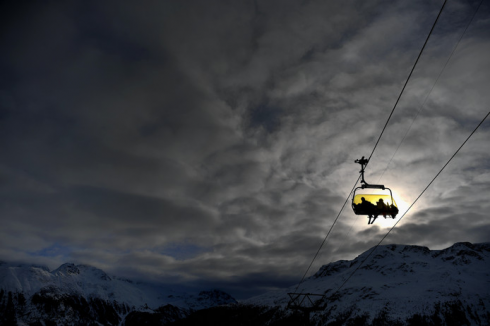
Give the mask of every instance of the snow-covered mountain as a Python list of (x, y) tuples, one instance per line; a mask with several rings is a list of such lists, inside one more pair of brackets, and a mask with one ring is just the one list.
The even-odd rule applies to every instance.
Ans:
[(113, 277), (96, 268), (83, 265), (66, 264), (51, 272), (47, 268), (29, 265), (15, 265), (6, 263), (0, 264), (0, 325), (173, 325), (269, 325), (376, 325), (490, 325), (490, 243), (473, 244), (469, 243), (457, 243), (445, 250), (430, 250), (426, 247), (403, 245), (385, 245), (370, 249), (351, 261), (338, 261), (322, 266), (316, 274), (307, 279), (298, 287), (297, 292), (326, 295), (318, 302), (321, 309), (307, 314), (287, 308), (289, 299), (288, 292), (296, 292), (296, 287), (268, 293), (247, 300), (239, 304), (227, 294), (219, 291), (203, 292), (191, 295)]
[[(223, 292), (216, 290), (191, 294), (152, 284), (139, 283), (109, 275), (97, 268), (85, 265), (65, 264), (52, 271), (45, 267), (41, 266), (0, 262), (0, 325), (6, 325), (8, 317), (29, 324), (36, 322), (42, 323), (54, 319), (57, 325), (77, 325), (96, 320), (100, 323), (106, 325), (118, 324), (128, 316), (133, 319), (138, 319), (141, 313), (149, 315), (155, 314), (164, 319), (171, 320), (181, 318), (192, 311), (224, 304), (236, 303), (235, 299)], [(9, 315), (5, 312), (10, 309)]]
[[(490, 243), (473, 244), (469, 243), (457, 243), (445, 250), (430, 250), (426, 247), (402, 245), (385, 245), (370, 249), (351, 261), (339, 261), (322, 266), (317, 273), (303, 282), (295, 292), (296, 286), (285, 290), (267, 293), (247, 300), (244, 304), (274, 307), (284, 310), (286, 316), (291, 311), (285, 309), (289, 300), (288, 292), (325, 294), (324, 300), (318, 302), (323, 310), (310, 313), (311, 323), (321, 325), (340, 325), (349, 324), (372, 325), (380, 322), (396, 325), (490, 325)], [(310, 296), (316, 299), (321, 297)]]

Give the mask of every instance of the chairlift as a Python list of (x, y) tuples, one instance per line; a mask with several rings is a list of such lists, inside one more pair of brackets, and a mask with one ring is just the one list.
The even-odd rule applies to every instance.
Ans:
[[(361, 187), (357, 187), (354, 191), (352, 202), (352, 206), (353, 210), (356, 215), (367, 215), (369, 218), (368, 224), (373, 224), (378, 216), (382, 215), (386, 218), (388, 217), (395, 218), (399, 211), (395, 201), (393, 198), (392, 191), (383, 185), (369, 184), (365, 181), (364, 176), (365, 168), (369, 160), (364, 158), (364, 156), (359, 160), (355, 160), (355, 163), (361, 164)], [(385, 191), (389, 191), (389, 194), (355, 194), (360, 189), (380, 189)]]
[(289, 309), (298, 310), (302, 311), (306, 313), (317, 311), (321, 311), (325, 309), (326, 305), (323, 301), (325, 298), (325, 294), (303, 293), (287, 293), (290, 298), (287, 307)]
[(305, 320), (303, 325), (310, 325), (310, 313), (320, 311), (324, 311), (326, 308), (325, 294), (304, 293), (287, 293), (290, 299), (287, 305), (287, 309), (304, 313)]

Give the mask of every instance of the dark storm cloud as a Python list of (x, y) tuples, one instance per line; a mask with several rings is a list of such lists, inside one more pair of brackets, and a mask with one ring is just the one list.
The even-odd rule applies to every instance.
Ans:
[[(8, 50), (0, 52), (0, 175), (1, 257), (46, 263), (53, 267), (68, 260), (76, 260), (131, 277), (224, 288), (244, 296), (297, 283), (329, 229), (358, 175), (354, 159), (369, 155), (440, 7), (440, 3), (376, 1), (184, 2), (157, 1), (144, 3), (83, 1), (66, 3), (45, 2), (30, 6), (6, 6), (3, 14), (2, 42)], [(453, 0), (449, 3), (365, 173), (369, 183), (384, 183), (395, 191), (400, 208), (406, 209), (462, 142), (488, 109), (488, 5), (483, 5), (434, 89), (428, 93), (477, 4)], [(440, 247), (459, 241), (486, 241), (489, 235), (487, 219), (490, 175), (488, 152), (489, 127), (485, 125), (385, 241)], [(332, 260), (353, 258), (377, 243), (395, 221), (378, 219), (377, 224), (366, 228), (366, 218), (353, 216), (348, 204), (310, 273)]]
[[(185, 229), (188, 236), (208, 230), (213, 230), (215, 218), (211, 212), (189, 202), (181, 203), (164, 199), (118, 192), (112, 190), (89, 187), (75, 187), (66, 189), (59, 193), (52, 193), (44, 195), (24, 195), (14, 194), (5, 197), (8, 203), (2, 207), (2, 215), (11, 217), (11, 221), (5, 221), (9, 226), (20, 233), (27, 228), (32, 227), (40, 237), (51, 237), (61, 242), (84, 248), (110, 248), (122, 250), (127, 250), (144, 246), (156, 246), (179, 238), (178, 233), (181, 229)], [(17, 210), (24, 204), (29, 204), (21, 212)]]

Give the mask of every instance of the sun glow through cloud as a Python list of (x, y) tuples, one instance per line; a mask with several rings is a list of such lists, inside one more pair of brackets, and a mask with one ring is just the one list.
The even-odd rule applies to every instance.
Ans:
[[(463, 32), (476, 10), (474, 1), (449, 0), (399, 102), (397, 99), (441, 6), (438, 1), (281, 1), (191, 1), (116, 2), (76, 0), (64, 2), (38, 1), (31, 7), (8, 1), (13, 10), (0, 10), (2, 27), (0, 61), (0, 260), (44, 263), (53, 269), (68, 261), (93, 265), (124, 277), (168, 282), (193, 280), (193, 285), (234, 289), (232, 295), (245, 297), (262, 292), (271, 284), (292, 285), (304, 272), (330, 228), (358, 176), (359, 166), (353, 161), (371, 152), (381, 132), (385, 130), (366, 170), (366, 181), (390, 187), (400, 212), (395, 219), (380, 217), (370, 226), (366, 216), (354, 215), (350, 197), (317, 262), (319, 266), (328, 262), (355, 257), (380, 241), (488, 111), (490, 100), (490, 35), (489, 4), (484, 2), (463, 36)], [(490, 240), (490, 181), (489, 121), (485, 122), (453, 162), (388, 236), (384, 242), (442, 247), (460, 241), (481, 242)], [(398, 103), (388, 125), (383, 129), (394, 104)]]

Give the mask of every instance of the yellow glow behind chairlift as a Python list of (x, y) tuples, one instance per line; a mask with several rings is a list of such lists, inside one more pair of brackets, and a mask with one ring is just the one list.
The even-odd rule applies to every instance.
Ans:
[[(361, 187), (357, 187), (354, 192), (352, 202), (352, 206), (353, 210), (356, 215), (368, 215), (369, 219), (368, 224), (373, 224), (376, 219), (379, 215), (383, 215), (385, 217), (391, 217), (394, 219), (398, 213), (398, 209), (395, 201), (393, 197), (391, 189), (387, 188), (383, 185), (373, 185), (366, 182), (364, 178), (364, 173), (365, 167), (369, 161), (363, 157), (355, 162), (361, 164)], [(367, 188), (389, 190), (389, 195), (385, 194), (355, 194), (360, 189), (365, 189)]]
[[(393, 204), (396, 208), (397, 207), (396, 203), (394, 199), (392, 199), (391, 195), (379, 194), (358, 194), (354, 196), (353, 200), (353, 204), (358, 205), (362, 203), (362, 202), (361, 198), (364, 197), (366, 201), (368, 201), (372, 203), (376, 203), (380, 200), (378, 199), (383, 199), (383, 202), (388, 205), (389, 205)], [(361, 214), (357, 214), (356, 212), (356, 215), (363, 215)]]

